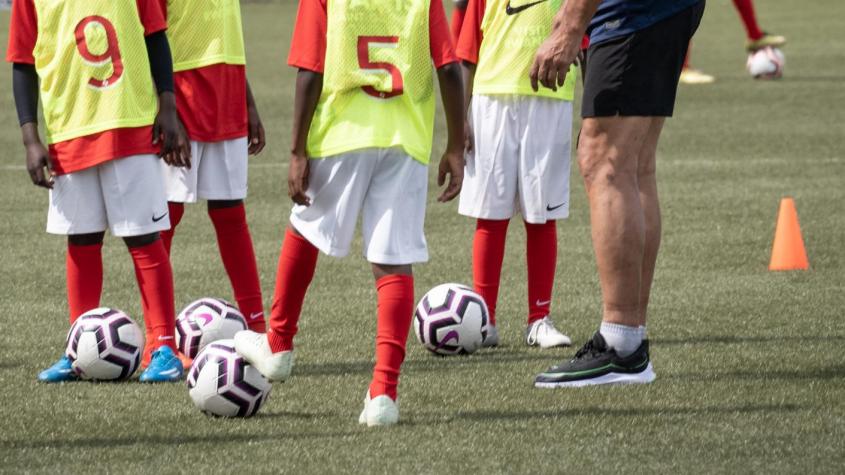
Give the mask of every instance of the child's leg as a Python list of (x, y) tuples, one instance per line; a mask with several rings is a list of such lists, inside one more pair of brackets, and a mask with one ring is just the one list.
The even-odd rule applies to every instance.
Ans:
[(146, 343), (142, 363), (143, 368), (148, 366), (152, 352), (162, 346), (167, 346), (176, 352), (175, 341), (175, 319), (173, 277), (169, 257), (165, 249), (164, 244), (157, 233), (123, 238), (132, 257), (135, 269), (135, 273), (142, 299), (142, 307), (146, 329)]
[(184, 213), (184, 203), (170, 201), (172, 202), (168, 202), (168, 213), (171, 225), (170, 229), (160, 232), (162, 241), (168, 254), (170, 254), (172, 241), (176, 228), (181, 221)]
[(505, 251), (506, 238), (509, 220), (496, 220), (478, 219), (473, 242), (473, 280), (475, 289), (484, 299), (488, 307), (491, 325), (496, 325), (496, 312), (502, 265)]
[(376, 281), (378, 300), (376, 344), (376, 361), (369, 392), (371, 399), (384, 394), (396, 401), (400, 371), (405, 355), (406, 343), (412, 320), (414, 305), (414, 281), (410, 265), (392, 266), (373, 264), (373, 270)]
[(527, 238), (526, 253), (527, 258), (528, 302), (529, 311), (528, 322), (530, 324), (549, 315), (554, 283), (557, 255), (556, 220), (550, 220), (542, 224), (533, 224), (525, 222)]
[(758, 24), (752, 0), (733, 0), (735, 7), (738, 12), (745, 27), (748, 39), (753, 41), (759, 39), (764, 35)]
[(265, 332), (265, 327), (262, 298), (257, 264), (249, 228), (247, 222), (244, 204), (242, 200), (209, 200), (208, 205), (208, 212), (216, 232), (218, 245), (223, 263), (230, 280), (239, 309), (246, 319), (250, 329), (260, 333)]
[(103, 275), (102, 250), (104, 232), (99, 233), (72, 235), (68, 236), (68, 246), (66, 260), (66, 275), (68, 303), (71, 325), (81, 315), (87, 311), (99, 307), (103, 284)]
[(297, 325), (300, 317), (305, 295), (313, 277), (317, 262), (318, 249), (290, 226), (286, 231), (279, 258), (275, 290), (267, 334), (268, 342), (273, 353), (293, 350), (293, 339), (297, 332)]

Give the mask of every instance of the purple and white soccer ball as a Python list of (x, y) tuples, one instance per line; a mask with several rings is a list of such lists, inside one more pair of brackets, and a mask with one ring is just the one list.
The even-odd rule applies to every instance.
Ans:
[(203, 298), (193, 302), (180, 312), (176, 320), (176, 339), (177, 347), (181, 353), (191, 358), (195, 358), (209, 343), (219, 340), (233, 338), (237, 332), (247, 329), (246, 321), (238, 309), (223, 299), (211, 298)]
[(187, 384), (190, 396), (197, 408), (206, 413), (224, 417), (249, 417), (257, 413), (269, 396), (271, 389), (271, 384), (259, 371), (249, 364), (235, 351), (233, 339), (215, 341), (204, 348), (194, 360), (187, 378)]
[(766, 47), (750, 53), (747, 60), (747, 69), (750, 75), (756, 79), (776, 79), (782, 77), (785, 64), (785, 56), (781, 50), (775, 47)]
[(489, 312), (483, 298), (470, 288), (459, 284), (450, 283), (440, 285), (432, 289), (421, 299), (416, 308), (414, 319), (414, 329), (418, 339), (430, 352), (440, 355), (471, 354), (481, 347), (488, 330)]
[(106, 381), (128, 379), (139, 366), (144, 344), (144, 334), (138, 325), (124, 312), (108, 308), (97, 308), (83, 314), (72, 325), (67, 337), (66, 356), (72, 361), (72, 370), (83, 379)]

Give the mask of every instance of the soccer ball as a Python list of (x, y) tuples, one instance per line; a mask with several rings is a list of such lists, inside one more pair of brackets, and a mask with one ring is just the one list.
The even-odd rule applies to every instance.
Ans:
[(190, 396), (197, 408), (208, 414), (225, 417), (250, 417), (257, 412), (270, 395), (271, 383), (261, 375), (259, 371), (249, 364), (235, 351), (233, 339), (214, 341), (204, 348), (194, 360), (187, 378), (187, 384)]
[(213, 298), (202, 298), (191, 303), (179, 314), (176, 320), (176, 340), (179, 351), (187, 357), (194, 358), (210, 343), (222, 339), (232, 339), (237, 332), (247, 329), (246, 321), (240, 311), (225, 300)]
[(67, 337), (66, 355), (72, 361), (72, 369), (80, 378), (100, 381), (125, 379), (131, 376), (139, 365), (144, 344), (144, 335), (138, 325), (124, 312), (108, 308), (97, 308), (82, 314), (72, 325)]
[(785, 65), (785, 57), (783, 53), (780, 49), (773, 47), (766, 47), (750, 53), (747, 62), (747, 71), (756, 79), (774, 79), (781, 78)]
[(468, 287), (451, 283), (437, 286), (428, 292), (417, 305), (414, 318), (414, 330), (419, 341), (430, 351), (439, 355), (471, 354), (480, 348), (487, 334), (489, 319), (488, 308), (482, 297)]

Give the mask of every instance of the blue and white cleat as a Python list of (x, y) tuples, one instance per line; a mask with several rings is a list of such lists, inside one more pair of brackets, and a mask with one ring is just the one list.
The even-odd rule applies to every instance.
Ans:
[(39, 373), (38, 378), (39, 381), (47, 383), (58, 383), (78, 380), (80, 378), (73, 372), (71, 360), (64, 354), (58, 361), (48, 368)]
[(173, 350), (167, 346), (161, 346), (152, 353), (150, 364), (140, 376), (139, 380), (142, 382), (174, 382), (181, 381), (184, 369), (182, 363)]

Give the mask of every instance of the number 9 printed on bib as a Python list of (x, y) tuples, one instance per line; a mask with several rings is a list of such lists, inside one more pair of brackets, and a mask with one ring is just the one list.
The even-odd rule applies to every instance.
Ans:
[(151, 125), (155, 117), (157, 106), (144, 37), (144, 28), (140, 20), (136, 0), (97, 0), (75, 1), (33, 0), (38, 17), (38, 39), (35, 46), (36, 69), (41, 81), (40, 87), (47, 131), (47, 140), (50, 144), (118, 128), (139, 127)]

